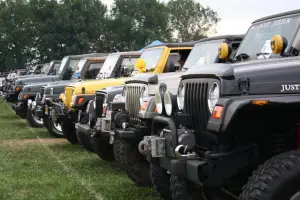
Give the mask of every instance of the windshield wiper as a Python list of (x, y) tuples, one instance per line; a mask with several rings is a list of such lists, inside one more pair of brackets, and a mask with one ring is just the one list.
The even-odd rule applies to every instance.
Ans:
[(234, 57), (236, 58), (240, 58), (243, 62), (243, 59), (246, 59), (250, 57), (249, 55), (245, 53), (242, 53), (236, 56)]
[(269, 53), (261, 52), (256, 54), (257, 57), (261, 55), (265, 58), (263, 59), (268, 59), (264, 56), (266, 55), (269, 55)]

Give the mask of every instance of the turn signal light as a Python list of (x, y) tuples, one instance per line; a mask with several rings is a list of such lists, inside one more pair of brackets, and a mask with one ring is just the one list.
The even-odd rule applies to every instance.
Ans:
[(223, 106), (215, 106), (212, 114), (212, 118), (216, 119), (220, 119), (222, 117), (223, 111), (224, 110)]
[(20, 93), (21, 89), (20, 87), (16, 87), (15, 89), (18, 93), (19, 91)]
[(265, 105), (269, 103), (267, 100), (253, 100), (252, 99), (251, 104), (262, 106)]
[(78, 99), (77, 103), (79, 104), (83, 103), (84, 99), (83, 97), (82, 97)]
[(147, 106), (147, 103), (149, 102), (145, 101), (144, 101), (141, 106), (140, 110), (146, 110)]
[(28, 97), (28, 95), (26, 93), (23, 97), (23, 99), (27, 99)]

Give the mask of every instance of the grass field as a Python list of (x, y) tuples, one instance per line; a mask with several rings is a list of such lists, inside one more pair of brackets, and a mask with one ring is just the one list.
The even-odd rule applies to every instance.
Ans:
[(26, 121), (16, 116), (9, 106), (2, 100), (0, 100), (0, 199), (13, 200), (53, 199), (58, 200), (103, 200), (107, 199), (116, 200), (157, 200), (159, 199), (153, 190), (149, 188), (136, 187), (118, 167), (113, 163), (109, 163), (101, 160), (95, 155), (86, 151), (79, 146), (69, 144), (66, 140), (51, 138), (45, 129), (34, 129), (27, 126)]

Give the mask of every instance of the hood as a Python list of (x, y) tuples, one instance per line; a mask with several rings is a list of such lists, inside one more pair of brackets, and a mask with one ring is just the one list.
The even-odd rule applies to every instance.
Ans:
[(53, 94), (59, 94), (64, 93), (64, 90), (66, 86), (71, 84), (79, 82), (81, 80), (75, 79), (77, 80), (73, 80), (59, 81), (50, 83), (44, 87), (45, 89), (45, 94), (50, 94), (51, 88), (53, 88)]
[(120, 78), (118, 79), (111, 79), (95, 80), (91, 80), (78, 82), (71, 85), (68, 85), (68, 87), (73, 87), (74, 89), (74, 94), (76, 95), (84, 93), (81, 91), (85, 91), (84, 94), (95, 94), (96, 91), (110, 86), (122, 85), (128, 79), (126, 78)]
[(44, 83), (40, 83), (27, 85), (23, 87), (23, 92), (26, 93), (36, 93), (40, 92), (40, 90), (42, 87), (47, 85), (48, 83), (46, 82)]
[(29, 74), (31, 75), (26, 75), (18, 76), (17, 79), (24, 78), (37, 77), (47, 76), (47, 74)]
[(54, 76), (40, 76), (34, 77), (20, 78), (15, 81), (15, 85), (28, 85), (30, 84), (39, 83), (52, 82), (60, 80), (60, 77), (58, 76), (52, 75)]
[(300, 57), (284, 57), (280, 58), (276, 58), (261, 60), (256, 60), (231, 64), (216, 64), (200, 69), (188, 71), (181, 78), (196, 78), (205, 77), (216, 78), (221, 81), (221, 95), (238, 95), (242, 93), (242, 88), (247, 88), (247, 93), (251, 95), (264, 94), (299, 93), (300, 89), (300, 81), (298, 77), (300, 73)]

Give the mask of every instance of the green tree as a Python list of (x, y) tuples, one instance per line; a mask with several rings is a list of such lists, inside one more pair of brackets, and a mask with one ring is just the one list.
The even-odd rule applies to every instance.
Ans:
[(169, 26), (168, 19), (168, 10), (164, 4), (156, 0), (115, 0), (111, 10), (111, 14), (110, 31), (106, 38), (109, 41), (114, 41), (110, 45), (120, 51), (137, 50), (156, 39), (164, 41), (171, 41), (171, 30)]
[(170, 0), (167, 4), (170, 14), (169, 20), (172, 28), (175, 33), (175, 39), (181, 41), (189, 41), (198, 40), (205, 37), (210, 33), (214, 33), (216, 24), (221, 20), (219, 19), (217, 13), (208, 7), (204, 8), (201, 4), (196, 2), (193, 0)]
[(0, 46), (2, 61), (7, 67), (7, 64), (9, 68), (24, 68), (27, 62), (31, 62), (33, 58), (31, 46), (33, 38), (33, 32), (31, 18), (31, 14), (25, 0), (12, 0), (8, 1), (1, 1), (0, 18)]

